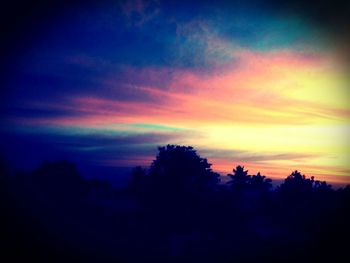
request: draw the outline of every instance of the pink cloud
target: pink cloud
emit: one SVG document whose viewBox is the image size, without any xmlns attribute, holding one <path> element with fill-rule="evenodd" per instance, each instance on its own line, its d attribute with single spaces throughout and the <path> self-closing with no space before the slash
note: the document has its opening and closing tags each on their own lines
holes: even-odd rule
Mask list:
<svg viewBox="0 0 350 263">
<path fill-rule="evenodd" d="M 148 122 L 146 123 L 184 125 L 198 123 L 219 124 L 231 123 L 296 124 L 305 124 L 317 118 L 349 118 L 350 109 L 335 108 L 311 101 L 294 99 L 283 94 L 286 88 L 275 84 L 274 80 L 283 80 L 280 69 L 287 71 L 300 68 L 311 69 L 322 64 L 324 58 L 317 55 L 281 50 L 283 51 L 263 52 L 240 51 L 236 54 L 240 61 L 223 70 L 214 71 L 209 74 L 200 71 L 180 68 L 138 68 L 124 67 L 121 72 L 121 76 L 105 78 L 101 83 L 117 93 L 124 93 L 123 89 L 130 89 L 140 100 L 116 99 L 84 95 L 67 99 L 63 104 L 38 103 L 38 107 L 62 109 L 78 113 L 70 116 L 33 120 L 35 124 L 45 124 L 84 127 L 106 125 L 113 123 Z"/>
</svg>

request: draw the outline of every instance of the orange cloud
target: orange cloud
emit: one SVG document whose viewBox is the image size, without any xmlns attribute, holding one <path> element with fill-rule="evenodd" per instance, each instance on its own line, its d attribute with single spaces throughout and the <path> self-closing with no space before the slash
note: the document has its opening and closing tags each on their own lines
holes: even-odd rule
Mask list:
<svg viewBox="0 0 350 263">
<path fill-rule="evenodd" d="M 137 99 L 120 98 L 116 99 L 84 95 L 67 99 L 63 104 L 37 103 L 36 107 L 64 109 L 73 113 L 67 116 L 58 116 L 54 118 L 40 118 L 26 120 L 28 124 L 73 127 L 77 128 L 121 130 L 125 132 L 146 132 L 131 126 L 136 123 L 140 123 L 175 127 L 187 131 L 188 135 L 176 142 L 212 149 L 271 152 L 276 155 L 288 152 L 296 156 L 302 154 L 306 156 L 302 161 L 296 163 L 298 168 L 311 175 L 317 174 L 324 178 L 335 175 L 341 176 L 350 169 L 348 160 L 350 143 L 346 136 L 350 129 L 350 109 L 349 92 L 346 85 L 345 76 L 339 74 L 331 56 L 327 54 L 289 51 L 285 50 L 262 52 L 255 52 L 237 49 L 232 51 L 235 60 L 224 69 L 214 67 L 212 72 L 197 69 L 169 68 L 145 68 L 141 69 L 126 67 L 121 71 L 122 76 L 105 78 L 102 82 L 117 93 L 123 93 L 122 87 L 126 89 L 131 88 Z M 280 176 L 295 168 L 290 160 L 266 161 L 251 160 L 246 163 L 254 170 L 260 168 L 265 174 Z M 231 161 L 218 157 L 214 162 L 217 170 L 223 170 L 231 166 Z"/>
</svg>

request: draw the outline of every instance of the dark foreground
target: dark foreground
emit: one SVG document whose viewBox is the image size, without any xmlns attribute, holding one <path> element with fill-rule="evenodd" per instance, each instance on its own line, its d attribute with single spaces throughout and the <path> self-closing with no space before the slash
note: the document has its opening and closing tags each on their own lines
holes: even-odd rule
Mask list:
<svg viewBox="0 0 350 263">
<path fill-rule="evenodd" d="M 33 172 L 10 172 L 5 164 L 1 164 L 1 249 L 0 262 L 322 262 L 347 262 L 349 258 L 350 233 L 349 229 L 350 187 L 334 190 L 327 183 L 307 178 L 295 170 L 277 189 L 271 189 L 271 180 L 259 174 L 250 176 L 240 165 L 235 168 L 227 185 L 220 184 L 218 175 L 212 171 L 206 159 L 200 158 L 191 147 L 169 146 L 158 149 L 159 153 L 149 170 L 135 167 L 128 189 L 113 189 L 108 182 L 94 180 L 86 181 L 76 172 L 74 165 L 68 162 L 45 163 Z"/>
</svg>

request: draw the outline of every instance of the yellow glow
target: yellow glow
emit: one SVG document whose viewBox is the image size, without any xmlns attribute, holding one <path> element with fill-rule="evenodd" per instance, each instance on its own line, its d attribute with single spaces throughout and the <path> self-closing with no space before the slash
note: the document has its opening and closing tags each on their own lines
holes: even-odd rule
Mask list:
<svg viewBox="0 0 350 263">
<path fill-rule="evenodd" d="M 328 54 L 314 54 L 310 56 L 291 51 L 257 52 L 243 51 L 235 53 L 240 62 L 212 74 L 204 74 L 189 70 L 173 69 L 173 77 L 167 87 L 140 86 L 136 89 L 142 94 L 157 99 L 157 102 L 148 101 L 138 102 L 105 100 L 97 98 L 74 98 L 74 106 L 87 115 L 60 119 L 48 120 L 43 124 L 49 124 L 84 127 L 107 128 L 125 132 L 132 131 L 141 133 L 150 131 L 159 133 L 182 132 L 181 136 L 175 137 L 163 142 L 192 145 L 204 149 L 249 152 L 270 155 L 286 154 L 284 158 L 280 159 L 274 157 L 257 160 L 249 159 L 249 165 L 256 168 L 261 166 L 269 173 L 284 176 L 292 169 L 300 169 L 307 173 L 322 174 L 330 176 L 350 174 L 350 99 L 347 76 L 338 68 L 333 58 Z M 233 161 L 245 161 L 245 156 L 239 159 L 233 156 L 216 156 L 214 164 L 222 169 L 234 166 Z M 163 79 L 162 73 L 168 70 L 155 68 L 142 70 L 157 79 Z M 132 126 L 136 123 L 148 124 L 144 126 Z"/>
</svg>

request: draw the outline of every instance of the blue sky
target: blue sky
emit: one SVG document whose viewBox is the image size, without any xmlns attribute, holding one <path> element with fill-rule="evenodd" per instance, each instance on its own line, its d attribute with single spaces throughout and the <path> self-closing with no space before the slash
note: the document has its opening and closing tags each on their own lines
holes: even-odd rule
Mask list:
<svg viewBox="0 0 350 263">
<path fill-rule="evenodd" d="M 78 164 L 99 167 L 129 167 L 140 164 L 147 166 L 154 157 L 157 146 L 169 143 L 191 144 L 210 157 L 216 169 L 226 174 L 238 162 L 250 165 L 254 173 L 259 169 L 278 178 L 299 167 L 309 173 L 330 179 L 329 169 L 339 176 L 338 181 L 346 181 L 349 168 L 346 162 L 348 140 L 344 137 L 349 128 L 349 116 L 347 82 L 338 54 L 337 42 L 312 18 L 317 17 L 306 4 L 305 11 L 300 12 L 300 3 L 282 5 L 273 1 L 234 1 L 214 3 L 207 2 L 149 1 L 108 1 L 104 3 L 72 4 L 55 9 L 56 5 L 45 7 L 50 15 L 43 16 L 12 38 L 16 43 L 8 50 L 9 62 L 6 67 L 3 85 L 5 91 L 1 105 L 3 118 L 1 152 L 11 163 L 31 168 L 45 159 L 70 159 Z M 338 139 L 331 145 L 322 143 L 334 134 Z M 321 135 L 309 138 L 314 130 Z M 292 140 L 283 148 L 280 143 Z M 251 143 L 244 145 L 238 137 Z M 282 134 L 292 134 L 288 139 Z"/>
</svg>

